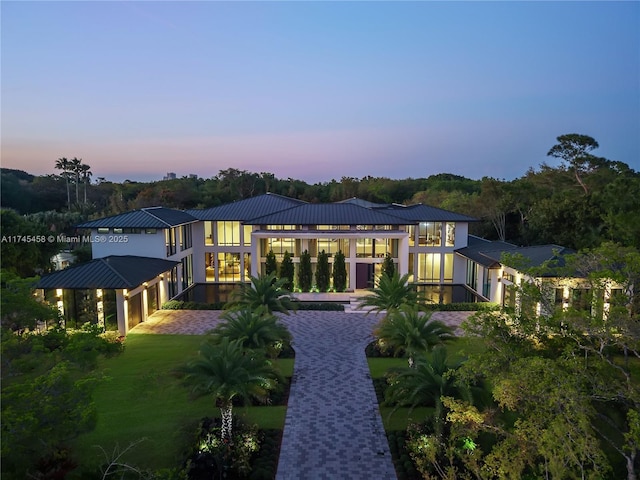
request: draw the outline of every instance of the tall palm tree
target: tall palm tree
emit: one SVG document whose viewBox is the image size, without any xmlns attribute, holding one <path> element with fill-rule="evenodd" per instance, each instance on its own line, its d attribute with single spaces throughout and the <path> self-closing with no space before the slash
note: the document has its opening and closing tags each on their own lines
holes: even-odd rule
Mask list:
<svg viewBox="0 0 640 480">
<path fill-rule="evenodd" d="M 279 322 L 277 318 L 268 312 L 264 306 L 255 310 L 245 309 L 228 311 L 221 316 L 225 321 L 217 325 L 210 333 L 214 343 L 219 343 L 224 339 L 240 342 L 243 348 L 264 350 L 273 358 L 277 357 L 281 350 L 289 346 L 291 342 L 291 335 L 286 326 Z"/>
<path fill-rule="evenodd" d="M 216 405 L 220 410 L 222 419 L 221 440 L 231 442 L 233 426 L 233 400 L 237 398 L 245 400 L 255 399 L 266 402 L 269 393 L 281 379 L 281 375 L 273 365 L 266 358 L 263 353 L 244 349 L 240 341 L 232 341 L 224 339 L 219 343 L 204 342 L 200 348 L 198 357 L 179 370 L 184 376 L 184 381 L 192 386 L 192 391 L 195 396 L 212 395 Z"/>
<path fill-rule="evenodd" d="M 61 170 L 62 170 L 62 176 L 64 177 L 66 186 L 67 194 L 67 206 L 70 211 L 70 198 L 69 177 L 69 173 L 71 165 L 69 160 L 65 157 L 61 157 L 56 161 L 55 168 Z"/>
<path fill-rule="evenodd" d="M 399 368 L 391 369 L 389 378 L 390 384 L 385 393 L 385 402 L 400 407 L 434 406 L 434 424 L 437 434 L 441 433 L 446 413 L 441 398 L 447 396 L 472 401 L 471 389 L 466 385 L 458 381 L 455 377 L 455 371 L 464 363 L 463 358 L 452 361 L 448 356 L 446 347 L 439 345 L 433 349 L 432 353 L 417 358 L 415 368 Z"/>
<path fill-rule="evenodd" d="M 74 173 L 75 179 L 75 184 L 76 204 L 79 204 L 79 189 L 80 177 L 82 165 L 82 159 L 79 159 L 75 157 L 69 161 L 70 167 L 69 165 L 69 170 Z"/>
<path fill-rule="evenodd" d="M 408 283 L 409 273 L 401 276 L 396 272 L 391 276 L 384 274 L 380 276 L 378 286 L 367 290 L 371 293 L 361 298 L 358 308 L 367 308 L 371 311 L 379 313 L 386 311 L 388 316 L 393 311 L 399 309 L 402 305 L 406 304 L 418 306 L 424 303 L 424 297 L 416 290 L 415 286 Z"/>
<path fill-rule="evenodd" d="M 288 314 L 290 310 L 295 309 L 290 292 L 284 288 L 284 284 L 289 280 L 284 278 L 276 279 L 275 272 L 265 276 L 261 275 L 257 277 L 250 277 L 251 284 L 244 284 L 235 292 L 226 308 L 237 310 L 245 309 L 254 310 L 264 306 L 269 314 L 277 311 Z"/>
<path fill-rule="evenodd" d="M 82 173 L 82 177 L 84 188 L 84 202 L 83 202 L 86 206 L 87 202 L 87 186 L 90 181 L 90 177 L 92 176 L 91 168 L 90 166 L 86 164 L 82 164 L 80 167 L 80 172 Z"/>
<path fill-rule="evenodd" d="M 416 354 L 430 351 L 434 346 L 442 344 L 455 338 L 452 328 L 437 320 L 432 320 L 430 313 L 421 312 L 418 308 L 405 304 L 390 312 L 387 317 L 383 318 L 374 331 L 374 334 L 382 344 L 393 348 L 397 354 L 403 352 L 407 355 L 409 367 L 414 367 L 414 358 Z"/>
</svg>

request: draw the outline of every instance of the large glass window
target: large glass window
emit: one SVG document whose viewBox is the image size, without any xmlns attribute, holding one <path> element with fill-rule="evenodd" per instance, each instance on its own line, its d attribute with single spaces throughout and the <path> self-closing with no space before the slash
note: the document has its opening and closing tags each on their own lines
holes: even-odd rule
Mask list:
<svg viewBox="0 0 640 480">
<path fill-rule="evenodd" d="M 262 255 L 266 256 L 269 251 L 272 251 L 280 261 L 284 255 L 285 251 L 288 251 L 291 256 L 300 256 L 301 242 L 299 239 L 287 238 L 268 238 L 266 239 L 261 239 L 261 247 Z"/>
<path fill-rule="evenodd" d="M 467 259 L 466 282 L 467 286 L 477 291 L 477 263 L 471 260 Z"/>
<path fill-rule="evenodd" d="M 383 239 L 374 239 L 374 243 L 375 255 L 378 257 L 384 257 L 388 254 L 394 258 L 398 257 L 398 239 L 381 238 Z"/>
<path fill-rule="evenodd" d="M 211 282 L 215 281 L 215 255 L 212 253 L 205 253 L 205 277 L 207 282 Z"/>
<path fill-rule="evenodd" d="M 369 238 L 357 238 L 356 241 L 356 258 L 373 258 L 374 254 L 374 244 L 373 239 Z"/>
<path fill-rule="evenodd" d="M 421 222 L 419 225 L 419 245 L 424 246 L 441 246 L 442 244 L 441 237 L 442 233 L 442 222 Z"/>
<path fill-rule="evenodd" d="M 193 282 L 193 255 L 189 255 L 182 259 L 183 275 L 182 281 L 183 283 L 183 290 L 190 286 Z"/>
<path fill-rule="evenodd" d="M 453 247 L 455 244 L 455 223 L 451 222 L 447 222 L 445 225 L 446 239 L 445 246 L 449 247 Z"/>
<path fill-rule="evenodd" d="M 253 230 L 253 226 L 251 225 L 244 225 L 243 228 L 243 245 L 246 246 L 250 246 L 251 244 L 251 234 Z"/>
<path fill-rule="evenodd" d="M 453 277 L 454 255 L 451 253 L 444 253 L 444 273 L 442 281 L 446 283 L 449 283 L 453 282 Z"/>
<path fill-rule="evenodd" d="M 440 283 L 440 275 L 441 255 L 432 253 L 418 253 L 418 263 L 417 282 L 429 282 Z"/>
<path fill-rule="evenodd" d="M 205 221 L 204 223 L 205 245 L 214 245 L 213 221 Z"/>
<path fill-rule="evenodd" d="M 181 227 L 182 233 L 182 250 L 187 249 L 192 247 L 192 227 L 189 223 L 189 225 L 184 225 Z"/>
<path fill-rule="evenodd" d="M 173 255 L 178 251 L 176 246 L 177 240 L 176 236 L 177 230 L 176 228 L 166 228 L 165 231 L 165 241 L 166 245 L 167 257 Z"/>
<path fill-rule="evenodd" d="M 219 281 L 222 282 L 238 282 L 241 280 L 240 261 L 240 253 L 218 253 Z"/>
<path fill-rule="evenodd" d="M 317 252 L 325 251 L 330 258 L 340 251 L 348 255 L 349 251 L 349 239 L 317 239 Z"/>
<path fill-rule="evenodd" d="M 220 246 L 240 246 L 240 223 L 237 221 L 217 221 L 217 244 Z"/>
<path fill-rule="evenodd" d="M 411 247 L 415 246 L 415 233 L 416 229 L 414 225 L 410 225 L 406 227 L 409 234 L 409 246 Z"/>
</svg>

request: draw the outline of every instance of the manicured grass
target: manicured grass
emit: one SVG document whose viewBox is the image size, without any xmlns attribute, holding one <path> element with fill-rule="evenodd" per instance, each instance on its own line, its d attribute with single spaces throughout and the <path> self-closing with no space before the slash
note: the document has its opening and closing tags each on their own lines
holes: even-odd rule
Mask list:
<svg viewBox="0 0 640 480">
<path fill-rule="evenodd" d="M 381 407 L 380 412 L 384 426 L 386 432 L 395 431 L 402 431 L 406 430 L 407 426 L 412 423 L 419 423 L 433 415 L 434 408 L 430 407 L 417 407 L 412 410 L 409 408 L 398 408 L 394 411 L 393 407 Z"/>
<path fill-rule="evenodd" d="M 370 373 L 372 378 L 383 378 L 386 374 L 389 369 L 393 367 L 408 367 L 408 362 L 406 358 L 375 357 L 373 358 L 369 357 L 367 360 L 369 367 Z"/>
<path fill-rule="evenodd" d="M 124 353 L 117 357 L 102 361 L 99 371 L 103 377 L 96 388 L 94 399 L 99 413 L 97 425 L 93 431 L 79 437 L 73 445 L 83 465 L 97 465 L 105 459 L 96 444 L 111 452 L 118 446 L 121 450 L 141 438 L 147 439 L 126 454 L 125 459 L 140 467 L 156 470 L 178 466 L 185 448 L 192 437 L 201 418 L 219 416 L 219 412 L 210 396 L 191 400 L 188 389 L 174 373 L 175 369 L 195 356 L 203 340 L 203 336 L 183 335 L 152 335 L 130 334 L 126 340 Z M 286 406 L 264 407 L 237 407 L 234 412 L 248 423 L 257 424 L 260 428 L 283 429 Z M 293 359 L 277 360 L 285 376 L 291 376 L 293 369 Z"/>
</svg>

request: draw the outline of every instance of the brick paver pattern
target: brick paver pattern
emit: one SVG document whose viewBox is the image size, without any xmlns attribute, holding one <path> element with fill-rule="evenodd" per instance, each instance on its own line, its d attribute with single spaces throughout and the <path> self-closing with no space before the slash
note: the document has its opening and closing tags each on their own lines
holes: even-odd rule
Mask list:
<svg viewBox="0 0 640 480">
<path fill-rule="evenodd" d="M 326 312 L 302 312 L 279 316 L 292 333 L 296 355 L 276 480 L 331 480 L 338 479 L 389 480 L 397 478 L 394 469 L 364 351 L 366 345 L 373 339 L 372 331 L 379 318 L 376 314 Z M 154 313 L 147 321 L 136 326 L 130 333 L 203 334 L 219 323 L 219 311 L 175 311 L 163 310 Z M 457 327 L 470 312 L 435 312 L 432 317 Z"/>
</svg>

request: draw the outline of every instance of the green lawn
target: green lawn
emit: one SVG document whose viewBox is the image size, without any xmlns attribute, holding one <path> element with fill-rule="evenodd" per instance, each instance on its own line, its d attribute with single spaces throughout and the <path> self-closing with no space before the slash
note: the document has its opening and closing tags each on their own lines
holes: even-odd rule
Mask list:
<svg viewBox="0 0 640 480">
<path fill-rule="evenodd" d="M 189 397 L 189 391 L 172 372 L 194 356 L 203 340 L 202 336 L 184 335 L 148 335 L 130 334 L 126 340 L 124 353 L 117 357 L 102 361 L 99 371 L 104 377 L 97 386 L 94 397 L 99 414 L 96 429 L 77 438 L 75 448 L 84 465 L 99 464 L 104 458 L 97 444 L 111 453 L 116 447 L 123 449 L 132 442 L 145 438 L 126 458 L 140 467 L 158 469 L 178 466 L 184 449 L 195 430 L 198 420 L 205 416 L 219 416 L 219 411 L 209 396 L 194 400 Z M 258 424 L 262 428 L 283 429 L 286 406 L 237 408 L 235 413 L 244 418 L 246 422 Z M 284 375 L 291 376 L 293 369 L 293 359 L 277 360 Z"/>
</svg>

